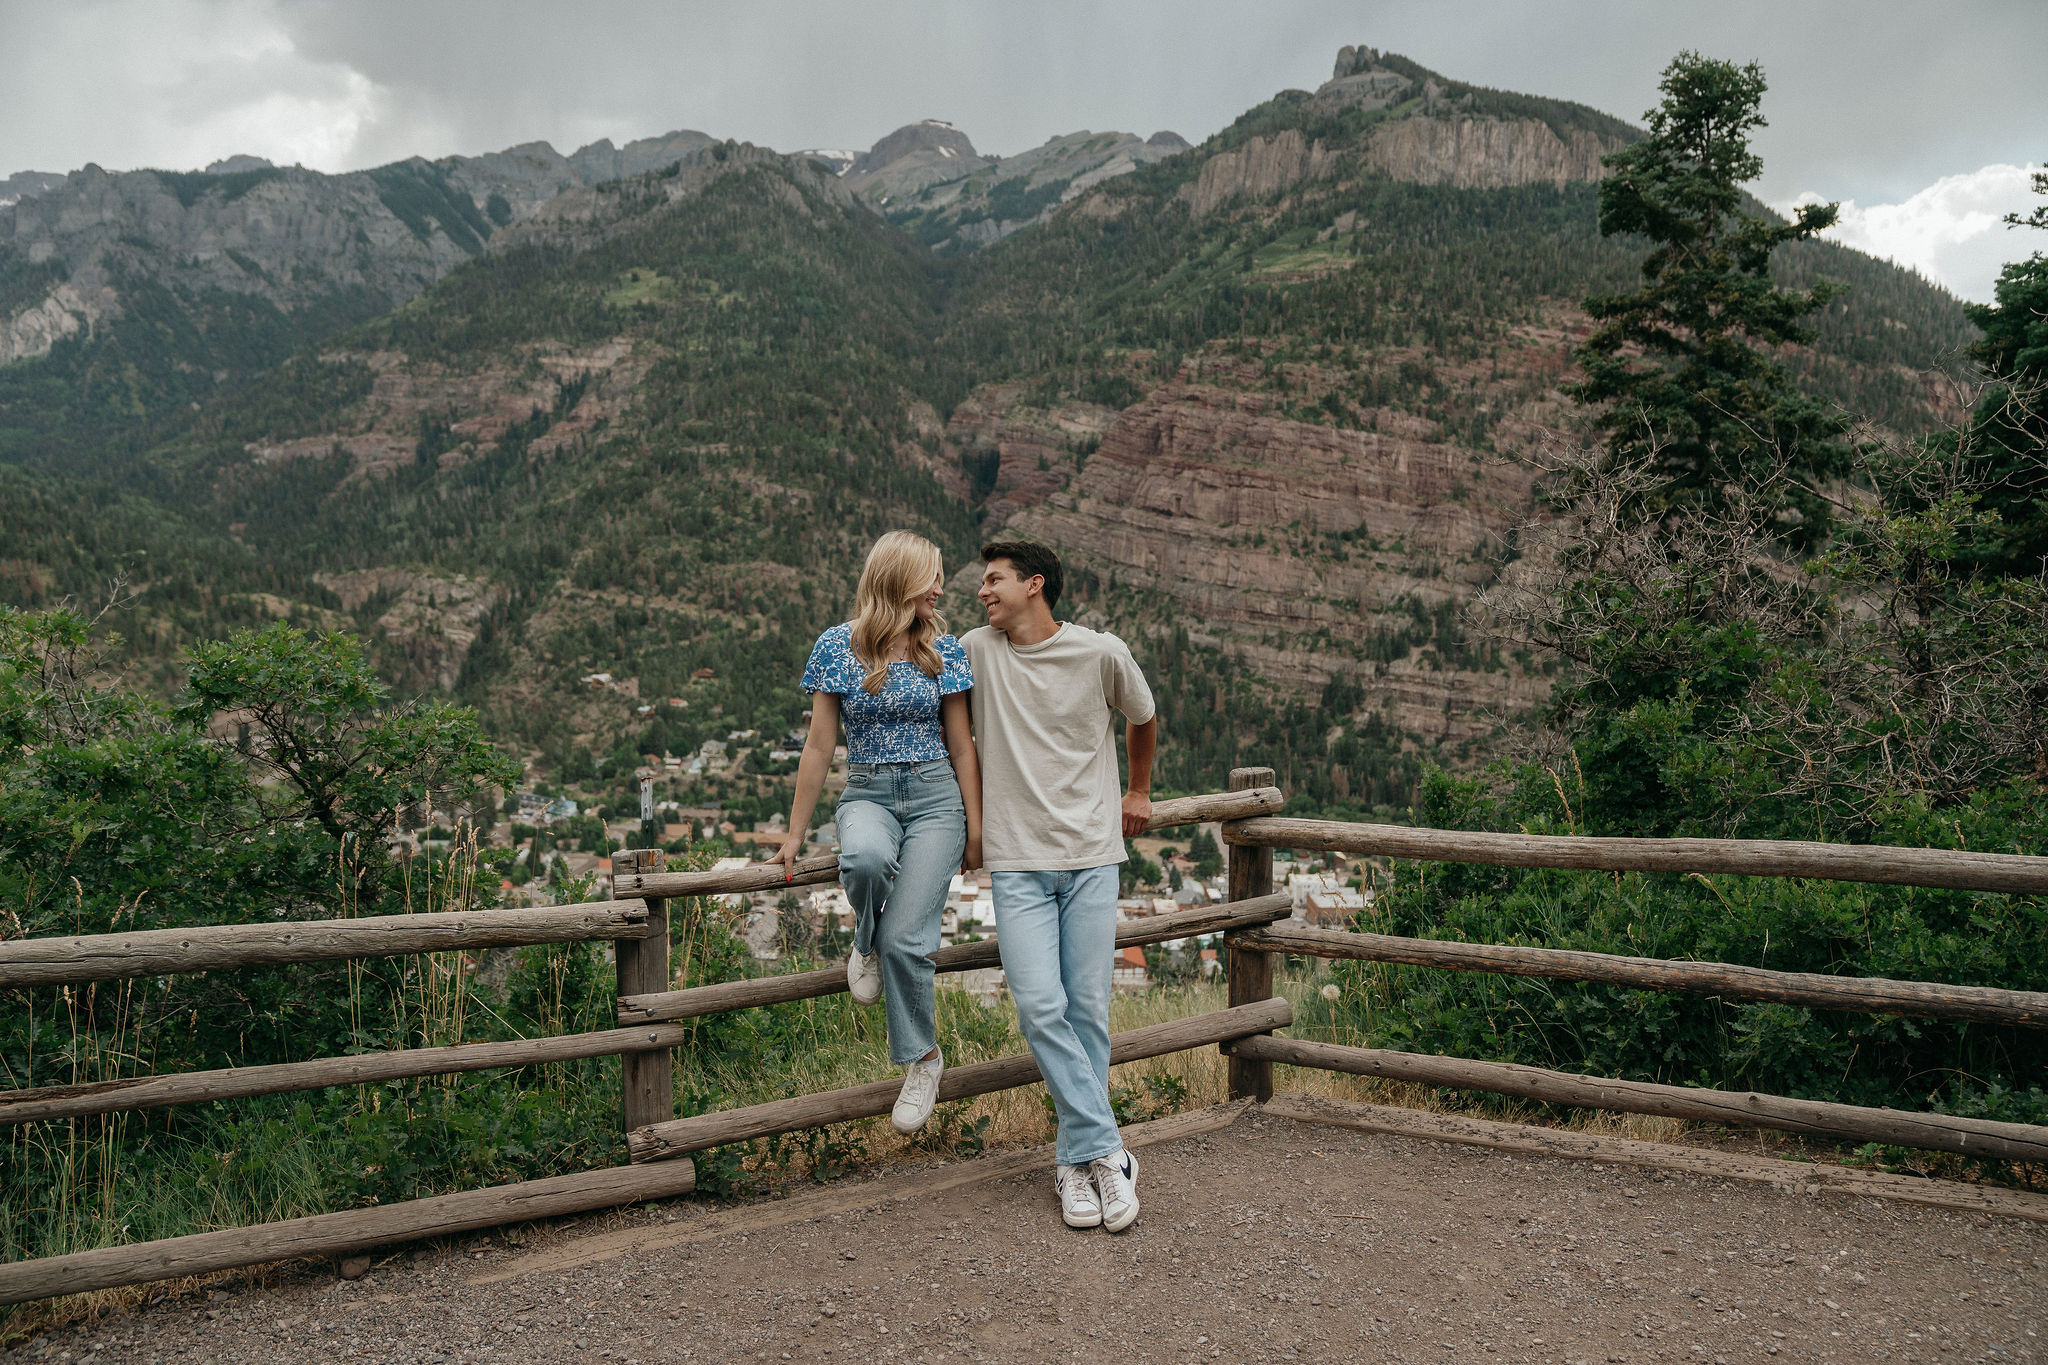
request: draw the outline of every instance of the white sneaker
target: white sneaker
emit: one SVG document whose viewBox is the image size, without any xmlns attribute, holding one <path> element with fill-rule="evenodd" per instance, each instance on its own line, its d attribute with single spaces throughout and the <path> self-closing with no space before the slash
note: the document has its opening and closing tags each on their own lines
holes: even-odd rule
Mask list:
<svg viewBox="0 0 2048 1365">
<path fill-rule="evenodd" d="M 1137 1168 L 1134 1156 L 1125 1148 L 1090 1163 L 1089 1167 L 1100 1201 L 1102 1227 L 1111 1232 L 1119 1232 L 1134 1222 L 1140 1209 L 1135 1187 Z"/>
<path fill-rule="evenodd" d="M 1061 1200 L 1063 1219 L 1067 1226 L 1075 1228 L 1094 1228 L 1102 1224 L 1102 1208 L 1088 1167 L 1058 1164 L 1055 1170 L 1055 1184 Z"/>
<path fill-rule="evenodd" d="M 914 1061 L 907 1067 L 903 1086 L 892 1112 L 892 1125 L 898 1133 L 907 1135 L 915 1132 L 924 1125 L 934 1109 L 944 1068 L 943 1053 L 938 1053 L 930 1058 Z"/>
<path fill-rule="evenodd" d="M 874 1004 L 880 999 L 882 983 L 877 954 L 863 954 L 857 950 L 852 950 L 847 961 L 847 975 L 850 993 L 856 1003 L 865 1006 Z"/>
</svg>

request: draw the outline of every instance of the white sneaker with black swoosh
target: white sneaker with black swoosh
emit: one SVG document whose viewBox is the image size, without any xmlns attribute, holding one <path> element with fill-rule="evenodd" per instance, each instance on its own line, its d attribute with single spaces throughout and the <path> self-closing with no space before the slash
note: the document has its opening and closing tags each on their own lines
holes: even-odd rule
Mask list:
<svg viewBox="0 0 2048 1365">
<path fill-rule="evenodd" d="M 1090 1162 L 1088 1169 L 1098 1193 L 1102 1217 L 1101 1227 L 1110 1232 L 1119 1232 L 1128 1227 L 1138 1217 L 1139 1203 L 1135 1187 L 1137 1167 L 1134 1156 L 1125 1148 Z"/>
</svg>

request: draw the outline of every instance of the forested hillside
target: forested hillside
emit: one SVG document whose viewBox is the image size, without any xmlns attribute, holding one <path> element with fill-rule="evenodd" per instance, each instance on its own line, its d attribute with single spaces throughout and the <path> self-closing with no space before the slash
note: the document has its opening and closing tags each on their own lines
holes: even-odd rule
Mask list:
<svg viewBox="0 0 2048 1365">
<path fill-rule="evenodd" d="M 1535 502 L 1524 458 L 1570 425 L 1557 396 L 1586 295 L 1627 283 L 1640 250 L 1595 228 L 1597 156 L 1634 136 L 1628 125 L 1579 106 L 1472 88 L 1363 49 L 1318 92 L 1285 92 L 1198 147 L 1104 180 L 1035 226 L 972 255 L 935 254 L 819 162 L 726 143 L 686 150 L 667 168 L 526 205 L 467 263 L 403 307 L 306 345 L 256 383 L 170 411 L 145 363 L 120 370 L 155 395 L 88 449 L 56 445 L 9 474 L 0 591 L 26 605 L 99 595 L 118 576 L 131 598 L 116 614 L 132 657 L 156 669 L 192 641 L 275 616 L 359 630 L 400 688 L 447 691 L 481 706 L 493 731 L 564 773 L 745 728 L 780 733 L 803 707 L 793 679 L 810 637 L 844 610 L 861 547 L 881 528 L 905 524 L 938 538 L 958 566 L 996 530 L 1046 537 L 1075 562 L 1077 612 L 1129 634 L 1182 712 L 1228 719 L 1168 736 L 1166 779 L 1200 788 L 1240 756 L 1275 760 L 1304 803 L 1351 807 L 1405 803 L 1426 754 L 1457 761 L 1486 752 L 1499 721 L 1544 695 L 1544 661 L 1467 640 L 1459 608 L 1496 578 Z M 1787 281 L 1827 275 L 1850 286 L 1792 362 L 1819 395 L 1896 430 L 1924 430 L 1936 416 L 1930 376 L 1971 333 L 1954 301 L 1908 273 L 1836 247 L 1808 244 L 1781 254 Z M 104 380 L 55 354 L 0 378 L 46 388 L 55 413 Z M 239 324 L 223 315 L 196 344 L 278 353 L 310 322 Z M 638 695 L 593 694 L 576 680 L 600 670 L 634 682 Z"/>
</svg>

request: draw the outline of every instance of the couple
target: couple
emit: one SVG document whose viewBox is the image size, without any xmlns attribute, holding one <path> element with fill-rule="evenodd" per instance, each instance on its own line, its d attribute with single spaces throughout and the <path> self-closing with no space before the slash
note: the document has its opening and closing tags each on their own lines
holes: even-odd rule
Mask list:
<svg viewBox="0 0 2048 1365">
<path fill-rule="evenodd" d="M 1027 541 L 987 544 L 979 592 L 989 623 L 955 640 L 937 610 L 942 584 L 941 552 L 922 536 L 898 531 L 879 538 L 858 581 L 855 618 L 820 635 L 802 679 L 814 702 L 786 838 L 777 861 L 795 866 L 844 721 L 848 759 L 847 786 L 836 809 L 841 880 L 857 916 L 848 987 L 858 1004 L 884 997 L 891 1058 L 907 1072 L 891 1121 L 900 1133 L 916 1132 L 933 1110 L 945 1061 L 936 1042 L 932 953 L 939 945 L 941 912 L 953 872 L 985 866 L 992 879 L 1001 960 L 1022 1030 L 1055 1103 L 1058 1119 L 1056 1186 L 1067 1225 L 1122 1231 L 1137 1218 L 1136 1161 L 1124 1148 L 1107 1094 L 1110 1047 L 1108 1024 L 1122 839 L 1146 829 L 1156 720 L 1147 681 L 1120 638 L 1054 619 L 1064 574 L 1053 550 Z M 1131 784 L 1120 796 L 1111 711 L 1126 718 Z"/>
</svg>

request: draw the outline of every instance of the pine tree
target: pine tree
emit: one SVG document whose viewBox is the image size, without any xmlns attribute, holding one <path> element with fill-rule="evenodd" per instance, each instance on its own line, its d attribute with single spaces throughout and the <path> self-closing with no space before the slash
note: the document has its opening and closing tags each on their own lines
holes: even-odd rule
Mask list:
<svg viewBox="0 0 2048 1365">
<path fill-rule="evenodd" d="M 1994 573 L 2029 578 L 2048 573 L 2048 256 L 2036 251 L 2026 259 L 2007 264 L 1994 288 L 1995 305 L 1968 304 L 1964 310 L 1985 334 L 1971 352 L 1989 379 L 1960 438 L 1964 454 L 1972 457 L 1971 483 L 1979 495 L 1979 506 L 1997 516 L 1998 522 L 1981 530 L 1969 556 Z M 2048 204 L 2028 215 L 2008 214 L 2008 225 L 2048 229 Z M 2035 172 L 2032 185 L 2037 193 L 2048 195 L 2048 172 Z"/>
<path fill-rule="evenodd" d="M 1684 52 L 1663 73 L 1663 104 L 1646 115 L 1652 135 L 1603 159 L 1611 174 L 1599 186 L 1601 234 L 1637 234 L 1654 244 L 1641 266 L 1644 284 L 1632 293 L 1589 297 L 1584 307 L 1600 325 L 1575 354 L 1587 377 L 1566 390 L 1583 403 L 1605 405 L 1598 419 L 1615 465 L 1649 464 L 1660 484 L 1644 514 L 1655 517 L 1686 506 L 1718 505 L 1732 485 L 1771 501 L 1791 542 L 1810 545 L 1826 531 L 1827 507 L 1814 486 L 1845 466 L 1844 420 L 1798 392 L 1770 349 L 1813 339 L 1802 321 L 1842 291 L 1825 280 L 1804 291 L 1778 288 L 1769 275 L 1770 254 L 1781 244 L 1808 239 L 1835 222 L 1836 205 L 1804 205 L 1790 223 L 1749 210 L 1741 186 L 1757 177 L 1763 163 L 1747 144 L 1750 131 L 1766 124 L 1758 108 L 1766 87 L 1762 71 Z"/>
</svg>

